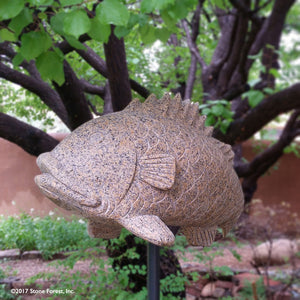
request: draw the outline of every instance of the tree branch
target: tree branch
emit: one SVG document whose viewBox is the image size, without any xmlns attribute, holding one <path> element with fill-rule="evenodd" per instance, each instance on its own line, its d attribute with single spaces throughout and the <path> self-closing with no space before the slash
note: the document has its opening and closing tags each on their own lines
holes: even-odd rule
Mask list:
<svg viewBox="0 0 300 300">
<path fill-rule="evenodd" d="M 270 167 L 283 153 L 284 148 L 286 147 L 293 141 L 297 134 L 296 128 L 294 128 L 296 121 L 300 114 L 300 110 L 296 110 L 290 117 L 283 130 L 277 142 L 273 145 L 258 155 L 249 163 L 243 164 L 239 164 L 241 165 L 234 167 L 239 177 L 248 177 L 251 175 L 256 174 L 257 178 L 264 174 Z"/>
<path fill-rule="evenodd" d="M 185 31 L 187 38 L 187 43 L 190 50 L 191 54 L 195 56 L 198 62 L 203 70 L 206 70 L 207 66 L 204 60 L 200 55 L 199 51 L 195 43 L 192 39 L 188 26 L 188 24 L 186 20 L 182 20 L 182 25 Z"/>
<path fill-rule="evenodd" d="M 242 184 L 245 196 L 246 203 L 250 201 L 256 189 L 257 183 L 258 178 L 262 176 L 283 154 L 284 150 L 294 139 L 297 135 L 298 129 L 298 125 L 296 121 L 300 114 L 300 108 L 291 115 L 288 121 L 277 142 L 273 145 L 255 157 L 250 163 L 246 164 L 240 164 L 234 167 L 239 177 L 244 177 Z"/>
<path fill-rule="evenodd" d="M 225 135 L 218 130 L 214 130 L 214 137 L 220 140 L 229 144 L 239 143 L 246 140 L 263 127 L 273 119 L 281 113 L 287 112 L 294 109 L 300 108 L 300 82 L 285 89 L 267 97 L 259 104 L 244 115 L 232 123 L 229 128 Z"/>
<path fill-rule="evenodd" d="M 248 28 L 248 18 L 243 15 L 244 14 L 239 14 L 238 17 L 237 22 L 235 22 L 234 39 L 230 53 L 226 62 L 220 72 L 217 85 L 219 91 L 218 93 L 220 97 L 223 93 L 227 91 L 230 80 L 235 70 L 238 65 L 241 58 L 241 49 L 242 49 L 246 39 Z"/>
<path fill-rule="evenodd" d="M 286 16 L 291 7 L 295 2 L 295 0 L 285 0 L 287 1 L 276 0 L 273 7 L 272 11 L 270 15 L 263 23 L 263 25 L 257 37 L 250 50 L 249 55 L 255 55 L 268 44 L 273 45 L 277 50 L 278 48 Z M 246 67 L 246 71 L 250 71 L 249 70 L 254 60 L 252 59 L 248 59 Z"/>
<path fill-rule="evenodd" d="M 59 118 L 69 127 L 69 121 L 67 112 L 57 92 L 51 88 L 48 84 L 43 81 L 24 74 L 18 71 L 12 69 L 0 62 L 0 77 L 17 84 L 39 96 L 44 103 L 52 110 L 56 113 Z"/>
<path fill-rule="evenodd" d="M 8 59 L 8 60 L 12 65 L 12 61 L 13 59 L 16 55 L 16 53 L 11 46 L 12 45 L 8 42 L 2 42 L 4 43 L 0 43 L 0 55 L 5 55 Z M 20 65 L 22 67 L 26 70 L 27 70 L 30 75 L 35 78 L 39 80 L 42 80 L 39 72 L 36 67 L 34 60 L 32 60 L 29 62 L 28 63 L 25 59 Z"/>
<path fill-rule="evenodd" d="M 188 78 L 186 82 L 186 85 L 185 92 L 183 100 L 192 98 L 192 94 L 195 80 L 196 76 L 197 66 L 197 59 L 192 53 L 191 57 L 191 61 L 190 65 Z"/>
<path fill-rule="evenodd" d="M 17 119 L 0 112 L 0 136 L 5 139 L 18 145 L 31 155 L 37 156 L 44 152 L 50 151 L 60 142 L 55 139 L 41 130 L 40 130 Z"/>
<path fill-rule="evenodd" d="M 248 8 L 243 1 L 234 0 L 230 0 L 230 3 L 236 8 L 246 17 L 252 20 L 255 24 L 259 25 L 261 21 L 255 14 L 256 11 L 253 11 Z"/>
<path fill-rule="evenodd" d="M 216 48 L 213 55 L 210 66 L 213 70 L 213 73 L 218 71 L 228 56 L 230 52 L 231 46 L 232 48 L 232 43 L 234 31 L 234 25 L 236 21 L 236 15 L 231 14 L 227 14 L 227 15 L 218 16 L 218 22 L 221 29 L 221 35 Z"/>
<path fill-rule="evenodd" d="M 86 80 L 82 79 L 80 79 L 80 83 L 84 91 L 85 92 L 91 94 L 97 95 L 101 97 L 102 98 L 104 98 L 105 90 L 105 88 L 100 86 L 94 85 L 90 83 Z"/>
<path fill-rule="evenodd" d="M 185 92 L 184 95 L 183 99 L 191 99 L 195 80 L 196 76 L 197 66 L 197 60 L 196 56 L 192 53 L 191 54 L 191 61 L 190 65 L 188 78 L 186 82 Z M 192 19 L 192 26 L 191 41 L 195 44 L 196 41 L 199 33 L 200 15 L 202 8 L 203 1 L 199 1 L 199 4 L 198 4 Z"/>
</svg>

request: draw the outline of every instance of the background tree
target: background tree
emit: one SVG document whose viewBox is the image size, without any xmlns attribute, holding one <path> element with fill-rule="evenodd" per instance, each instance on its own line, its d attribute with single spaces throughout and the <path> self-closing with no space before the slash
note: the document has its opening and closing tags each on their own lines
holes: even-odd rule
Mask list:
<svg viewBox="0 0 300 300">
<path fill-rule="evenodd" d="M 300 4 L 293 0 L 159 0 L 106 0 L 100 1 L 78 0 L 0 0 L 0 67 L 1 89 L 0 136 L 18 145 L 33 156 L 52 149 L 59 142 L 45 132 L 19 120 L 15 116 L 42 120 L 49 125 L 53 121 L 48 112 L 53 111 L 71 131 L 94 116 L 92 115 L 121 110 L 129 103 L 133 96 L 143 99 L 153 92 L 160 97 L 165 92 L 181 93 L 183 99 L 191 99 L 199 103 L 201 112 L 207 115 L 207 125 L 215 126 L 214 137 L 232 145 L 236 154 L 234 162 L 236 171 L 241 178 L 246 202 L 250 201 L 256 189 L 258 179 L 289 149 L 300 132 L 300 99 L 299 64 L 289 65 L 299 54 L 299 39 L 287 47 L 281 43 L 282 36 L 293 33 L 299 35 L 300 25 L 297 21 L 300 13 Z M 249 162 L 244 162 L 241 151 L 241 144 L 247 140 L 282 113 L 288 113 L 289 117 L 277 141 Z M 6 83 L 10 81 L 23 89 L 12 88 Z"/>
</svg>

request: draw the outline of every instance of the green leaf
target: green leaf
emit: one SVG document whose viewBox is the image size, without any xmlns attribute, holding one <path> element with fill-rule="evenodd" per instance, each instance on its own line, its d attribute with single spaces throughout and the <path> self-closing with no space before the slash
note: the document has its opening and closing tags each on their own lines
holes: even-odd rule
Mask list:
<svg viewBox="0 0 300 300">
<path fill-rule="evenodd" d="M 24 58 L 28 61 L 35 58 L 50 48 L 52 44 L 52 41 L 50 37 L 46 32 L 42 31 L 33 31 L 22 35 L 20 52 Z"/>
<path fill-rule="evenodd" d="M 224 111 L 224 106 L 219 104 L 215 105 L 214 105 L 211 110 L 212 110 L 212 113 L 217 116 L 222 116 L 222 115 Z"/>
<path fill-rule="evenodd" d="M 271 68 L 270 70 L 269 68 L 269 73 L 275 77 L 275 78 L 279 78 L 280 76 L 280 74 L 277 69 L 273 68 Z"/>
<path fill-rule="evenodd" d="M 83 0 L 60 0 L 61 6 L 70 6 L 83 3 L 85 1 Z"/>
<path fill-rule="evenodd" d="M 256 79 L 258 78 L 252 80 L 251 79 L 248 83 L 250 87 L 254 87 L 255 85 L 261 81 L 261 79 Z"/>
<path fill-rule="evenodd" d="M 152 0 L 142 0 L 141 5 L 141 12 L 144 13 L 151 13 L 155 8 L 153 6 Z"/>
<path fill-rule="evenodd" d="M 248 101 L 250 106 L 253 107 L 257 106 L 264 98 L 265 97 L 263 93 L 261 91 L 255 90 L 251 90 L 245 93 L 244 92 L 243 98 L 246 97 L 248 97 Z"/>
<path fill-rule="evenodd" d="M 123 26 L 118 26 L 114 29 L 114 33 L 119 39 L 127 35 L 131 32 L 131 29 Z"/>
<path fill-rule="evenodd" d="M 186 5 L 185 1 L 180 0 L 176 0 L 176 2 L 170 8 L 170 6 L 166 8 L 167 13 L 168 11 L 169 16 L 176 20 L 182 19 L 186 17 L 188 13 L 187 5 Z"/>
<path fill-rule="evenodd" d="M 25 2 L 24 0 L 1 0 L 0 3 L 0 21 L 9 19 L 14 17 L 18 15 L 22 10 L 24 6 Z"/>
<path fill-rule="evenodd" d="M 14 66 L 18 66 L 24 61 L 24 57 L 20 54 L 22 53 L 17 53 L 13 59 L 12 62 Z"/>
<path fill-rule="evenodd" d="M 95 40 L 98 41 L 102 42 L 107 43 L 111 32 L 111 28 L 110 25 L 104 24 L 103 24 L 96 18 L 94 18 L 90 20 L 91 22 L 91 28 L 89 32 L 88 33 L 89 36 Z"/>
<path fill-rule="evenodd" d="M 175 15 L 168 11 L 169 10 L 165 10 L 161 12 L 161 16 L 164 22 L 169 29 L 173 31 L 176 30 L 176 24 L 178 20 L 175 16 Z"/>
<path fill-rule="evenodd" d="M 157 39 L 156 36 L 156 32 L 154 27 L 148 24 L 144 26 L 139 28 L 140 33 L 142 41 L 145 45 L 152 44 Z"/>
<path fill-rule="evenodd" d="M 41 6 L 41 5 L 45 6 L 49 6 L 53 4 L 54 0 L 30 0 L 28 1 L 31 5 L 36 6 Z"/>
<path fill-rule="evenodd" d="M 230 6 L 229 1 L 225 0 L 214 0 L 214 4 L 219 8 L 223 10 L 225 10 L 229 8 Z"/>
<path fill-rule="evenodd" d="M 88 32 L 89 31 L 91 27 L 91 23 L 89 18 L 84 10 L 74 10 L 76 11 L 72 11 L 65 16 L 64 19 L 64 25 L 63 29 L 66 34 L 73 36 L 77 38 L 81 35 Z"/>
<path fill-rule="evenodd" d="M 63 61 L 62 59 L 56 52 L 52 51 L 47 51 L 39 56 L 36 60 L 36 65 L 40 73 L 43 80 L 51 80 L 55 81 L 58 85 L 62 85 L 65 81 L 63 67 Z"/>
<path fill-rule="evenodd" d="M 64 35 L 64 31 L 63 29 L 64 25 L 64 21 L 67 15 L 67 13 L 63 12 L 59 12 L 61 13 L 58 13 L 54 16 L 51 18 L 50 23 L 53 30 L 57 33 L 61 35 Z"/>
<path fill-rule="evenodd" d="M 171 34 L 171 30 L 170 32 L 167 28 L 160 28 L 155 31 L 156 38 L 163 42 L 167 42 Z"/>
<path fill-rule="evenodd" d="M 208 126 L 213 126 L 216 122 L 216 120 L 214 116 L 212 115 L 208 115 L 205 121 L 205 125 Z"/>
<path fill-rule="evenodd" d="M 203 115 L 207 115 L 211 113 L 211 108 L 205 107 L 207 108 L 203 108 L 201 111 L 201 112 Z"/>
<path fill-rule="evenodd" d="M 13 42 L 17 40 L 14 33 L 5 28 L 0 30 L 0 42 L 8 41 Z"/>
<path fill-rule="evenodd" d="M 101 4 L 97 6 L 96 11 L 96 16 L 102 24 L 111 24 L 123 26 L 127 26 L 128 21 L 130 16 L 129 11 L 128 11 L 126 6 L 117 0 L 104 0 L 104 1 L 100 3 Z"/>
<path fill-rule="evenodd" d="M 79 41 L 74 37 L 72 36 L 65 35 L 65 38 L 70 45 L 75 48 L 81 50 L 86 50 L 85 46 Z"/>
<path fill-rule="evenodd" d="M 141 3 L 141 12 L 144 13 L 149 13 L 154 11 L 155 10 L 161 10 L 166 8 L 170 5 L 175 3 L 175 0 L 143 0 Z"/>
<path fill-rule="evenodd" d="M 24 27 L 25 27 L 33 21 L 31 10 L 26 7 L 25 7 L 20 14 L 18 14 L 14 19 L 13 18 L 9 24 L 9 28 L 11 28 L 15 33 L 17 37 L 22 31 Z"/>
<path fill-rule="evenodd" d="M 262 90 L 265 92 L 265 93 L 270 95 L 274 93 L 274 89 L 270 88 L 271 87 L 267 87 Z"/>
<path fill-rule="evenodd" d="M 225 120 L 227 119 L 223 120 L 220 124 L 220 129 L 223 134 L 226 134 L 228 128 L 231 123 L 231 121 L 229 120 Z"/>
</svg>

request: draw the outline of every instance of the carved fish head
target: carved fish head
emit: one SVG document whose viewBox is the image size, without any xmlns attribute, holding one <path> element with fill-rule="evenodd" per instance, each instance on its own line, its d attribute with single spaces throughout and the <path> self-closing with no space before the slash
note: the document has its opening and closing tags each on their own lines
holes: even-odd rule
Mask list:
<svg viewBox="0 0 300 300">
<path fill-rule="evenodd" d="M 76 211 L 84 215 L 87 214 L 91 217 L 91 212 L 102 217 L 108 216 L 114 209 L 119 201 L 123 198 L 129 188 L 134 176 L 136 165 L 136 155 L 134 149 L 130 150 L 130 142 L 125 139 L 117 139 L 113 131 L 115 129 L 108 128 L 106 122 L 99 119 L 93 123 L 89 123 L 88 127 L 84 125 L 63 140 L 53 151 L 42 154 L 38 157 L 37 163 L 43 174 L 36 176 L 35 181 L 43 193 L 54 202 L 65 209 Z"/>
</svg>

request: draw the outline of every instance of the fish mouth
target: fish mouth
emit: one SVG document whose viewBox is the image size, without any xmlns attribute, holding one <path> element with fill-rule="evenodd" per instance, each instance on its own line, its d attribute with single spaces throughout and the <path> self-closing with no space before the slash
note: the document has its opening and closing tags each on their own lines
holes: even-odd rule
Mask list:
<svg viewBox="0 0 300 300">
<path fill-rule="evenodd" d="M 50 199 L 59 206 L 67 210 L 74 210 L 81 211 L 82 209 L 80 203 L 85 201 L 87 198 L 69 188 L 63 183 L 57 179 L 49 173 L 42 173 L 44 174 L 38 175 L 34 178 L 35 182 L 40 189 L 44 195 Z"/>
<path fill-rule="evenodd" d="M 87 197 L 72 189 L 52 174 L 51 169 L 59 169 L 58 162 L 51 154 L 52 153 L 47 152 L 40 155 L 37 160 L 37 164 L 40 169 L 42 174 L 35 176 L 34 180 L 37 185 L 44 195 L 50 199 L 56 204 L 61 207 L 67 210 L 77 211 L 81 213 L 84 211 L 82 204 L 90 202 Z"/>
</svg>

